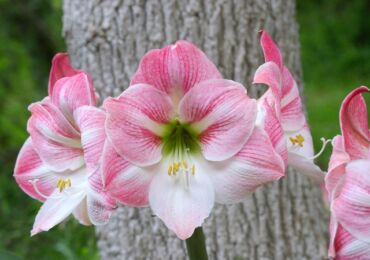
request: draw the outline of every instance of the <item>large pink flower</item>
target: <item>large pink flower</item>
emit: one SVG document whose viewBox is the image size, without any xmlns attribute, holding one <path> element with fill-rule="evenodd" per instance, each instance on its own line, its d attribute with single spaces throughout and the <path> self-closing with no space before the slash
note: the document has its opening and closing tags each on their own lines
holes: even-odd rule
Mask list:
<svg viewBox="0 0 370 260">
<path fill-rule="evenodd" d="M 331 206 L 331 242 L 329 250 L 329 255 L 340 259 L 366 259 L 370 258 L 370 183 L 370 137 L 368 125 L 368 118 L 366 104 L 361 94 L 370 91 L 367 87 L 359 87 L 351 92 L 345 99 L 342 104 L 340 112 L 340 122 L 342 135 L 336 136 L 333 141 L 333 152 L 329 164 L 329 170 L 325 180 Z"/>
<path fill-rule="evenodd" d="M 275 126 L 276 129 L 274 138 L 276 143 L 275 147 L 285 161 L 300 172 L 315 178 L 321 181 L 324 179 L 324 172 L 313 162 L 314 156 L 312 137 L 302 108 L 302 104 L 297 84 L 289 70 L 284 66 L 281 53 L 277 46 L 266 32 L 262 30 L 261 35 L 261 45 L 266 62 L 257 69 L 254 78 L 254 83 L 260 83 L 268 85 L 270 88 L 258 101 L 259 119 L 257 122 L 263 125 L 270 125 L 272 121 L 282 126 L 279 128 Z M 277 119 L 271 120 L 272 115 Z"/>
<path fill-rule="evenodd" d="M 31 234 L 33 235 L 48 230 L 60 222 L 72 213 L 83 224 L 101 224 L 106 222 L 114 205 L 113 200 L 102 191 L 102 179 L 98 163 L 103 147 L 105 139 L 104 123 L 106 114 L 101 110 L 95 107 L 95 93 L 89 77 L 86 73 L 74 69 L 70 66 L 67 54 L 57 54 L 53 60 L 49 83 L 49 96 L 43 100 L 30 105 L 29 109 L 32 115 L 28 123 L 28 129 L 30 136 L 23 146 L 18 156 L 14 173 L 15 178 L 20 187 L 30 196 L 44 202 L 36 218 Z"/>
<path fill-rule="evenodd" d="M 136 206 L 145 206 L 149 203 L 154 213 L 172 230 L 182 239 L 190 237 L 196 227 L 200 225 L 209 214 L 215 202 L 224 203 L 234 203 L 242 200 L 261 185 L 280 178 L 284 173 L 284 163 L 274 149 L 267 133 L 261 128 L 254 126 L 257 112 L 256 101 L 247 97 L 245 88 L 236 82 L 220 79 L 220 74 L 215 67 L 200 50 L 188 42 L 182 41 L 162 49 L 152 51 L 145 55 L 132 81 L 132 85 L 117 98 L 107 99 L 103 105 L 107 112 L 106 131 L 109 142 L 105 144 L 103 159 L 104 185 L 111 195 L 127 205 Z"/>
</svg>

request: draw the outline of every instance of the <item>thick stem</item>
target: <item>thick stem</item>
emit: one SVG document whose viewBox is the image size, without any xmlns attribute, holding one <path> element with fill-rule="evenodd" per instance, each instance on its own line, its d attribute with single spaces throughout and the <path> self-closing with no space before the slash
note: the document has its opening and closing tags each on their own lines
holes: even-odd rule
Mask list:
<svg viewBox="0 0 370 260">
<path fill-rule="evenodd" d="M 186 244 L 188 255 L 190 260 L 208 260 L 208 257 L 206 249 L 205 238 L 202 227 L 197 227 L 199 228 L 196 228 L 192 236 L 186 240 Z"/>
</svg>

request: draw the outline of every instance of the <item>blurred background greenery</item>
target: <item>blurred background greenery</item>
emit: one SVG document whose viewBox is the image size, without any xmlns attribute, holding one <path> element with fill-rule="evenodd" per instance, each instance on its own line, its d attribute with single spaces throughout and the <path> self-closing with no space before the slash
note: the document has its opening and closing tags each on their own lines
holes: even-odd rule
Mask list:
<svg viewBox="0 0 370 260">
<path fill-rule="evenodd" d="M 82 227 L 74 221 L 68 221 L 54 228 L 52 232 L 45 232 L 30 239 L 29 232 L 40 204 L 26 196 L 17 186 L 12 176 L 15 159 L 20 148 L 27 136 L 26 130 L 26 122 L 29 116 L 26 106 L 46 95 L 46 88 L 51 58 L 57 52 L 65 50 L 64 40 L 61 36 L 62 20 L 62 0 L 31 0 L 27 1 L 17 0 L 0 0 L 0 112 L 0 166 L 0 259 L 5 257 L 4 251 L 13 252 L 17 255 L 29 259 L 98 259 L 94 229 L 90 227 Z M 330 138 L 339 132 L 338 113 L 341 102 L 349 91 L 359 85 L 369 85 L 370 75 L 370 20 L 368 16 L 370 9 L 370 1 L 362 0 L 330 0 L 326 1 L 314 0 L 298 0 L 298 21 L 300 25 L 301 48 L 305 87 L 304 93 L 309 120 L 317 151 L 321 147 L 320 137 Z M 327 149 L 323 156 L 317 161 L 325 170 L 331 149 Z"/>
</svg>

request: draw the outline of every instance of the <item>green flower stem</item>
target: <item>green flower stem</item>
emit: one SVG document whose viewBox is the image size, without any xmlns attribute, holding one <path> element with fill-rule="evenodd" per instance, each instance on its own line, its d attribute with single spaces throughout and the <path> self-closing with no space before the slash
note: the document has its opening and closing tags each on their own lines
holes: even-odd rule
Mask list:
<svg viewBox="0 0 370 260">
<path fill-rule="evenodd" d="M 205 238 L 202 227 L 197 227 L 199 228 L 196 228 L 193 234 L 190 238 L 186 239 L 186 243 L 188 254 L 190 260 L 208 260 L 208 256 L 207 254 L 205 242 Z"/>
</svg>

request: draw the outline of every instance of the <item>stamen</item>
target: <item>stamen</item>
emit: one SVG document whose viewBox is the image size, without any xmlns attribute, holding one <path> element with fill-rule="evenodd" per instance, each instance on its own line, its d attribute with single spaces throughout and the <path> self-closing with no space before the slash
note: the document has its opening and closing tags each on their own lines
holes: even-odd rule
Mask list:
<svg viewBox="0 0 370 260">
<path fill-rule="evenodd" d="M 192 168 L 192 174 L 194 177 L 195 173 L 195 165 L 193 163 Z"/>
<path fill-rule="evenodd" d="M 327 139 L 324 138 L 319 139 L 321 140 L 323 144 L 322 145 L 321 149 L 320 150 L 317 154 L 313 156 L 308 158 L 309 160 L 313 160 L 319 157 L 324 151 L 328 143 L 332 141 L 332 139 L 325 140 Z"/>
<path fill-rule="evenodd" d="M 63 191 L 67 186 L 70 187 L 71 187 L 71 180 L 72 179 L 68 178 L 64 180 L 61 177 L 57 182 L 57 188 L 59 188 L 59 192 L 63 192 Z"/>
<path fill-rule="evenodd" d="M 171 176 L 172 175 L 172 171 L 173 169 L 172 165 L 169 165 L 168 170 L 168 175 Z"/>
<path fill-rule="evenodd" d="M 298 146 L 303 147 L 303 142 L 305 141 L 304 137 L 300 134 L 299 134 L 294 137 L 289 137 L 289 139 L 293 145 L 300 145 Z"/>
</svg>

